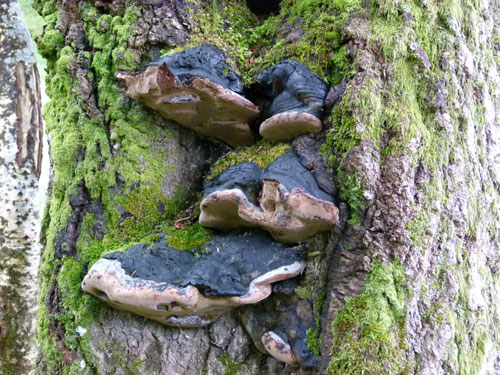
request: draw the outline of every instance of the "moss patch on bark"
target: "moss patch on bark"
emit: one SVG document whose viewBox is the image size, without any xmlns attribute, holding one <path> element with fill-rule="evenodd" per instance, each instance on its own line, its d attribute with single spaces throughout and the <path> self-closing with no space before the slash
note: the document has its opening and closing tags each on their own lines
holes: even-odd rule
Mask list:
<svg viewBox="0 0 500 375">
<path fill-rule="evenodd" d="M 334 339 L 332 350 L 332 356 L 328 369 L 328 375 L 369 374 L 410 374 L 411 366 L 406 358 L 405 351 L 406 347 L 404 342 L 405 332 L 405 299 L 408 292 L 402 266 L 396 260 L 386 265 L 375 263 L 361 294 L 354 298 L 347 300 L 343 311 L 339 313 L 333 323 Z"/>
</svg>

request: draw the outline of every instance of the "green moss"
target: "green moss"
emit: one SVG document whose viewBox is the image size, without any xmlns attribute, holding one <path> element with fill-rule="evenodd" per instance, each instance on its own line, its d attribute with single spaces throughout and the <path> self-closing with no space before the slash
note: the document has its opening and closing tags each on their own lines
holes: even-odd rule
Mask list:
<svg viewBox="0 0 500 375">
<path fill-rule="evenodd" d="M 488 359 L 488 349 L 492 350 L 500 337 L 500 332 L 496 326 L 491 326 L 491 309 L 485 306 L 474 311 L 469 308 L 469 301 L 472 284 L 470 272 L 471 266 L 468 261 L 467 249 L 459 245 L 457 249 L 459 263 L 446 266 L 447 271 L 455 275 L 460 289 L 453 301 L 444 304 L 434 305 L 427 313 L 426 317 L 436 324 L 441 324 L 440 319 L 450 326 L 454 335 L 450 343 L 448 353 L 451 361 L 457 368 L 457 373 L 471 375 L 480 373 Z M 481 277 L 485 278 L 485 284 L 493 283 L 493 277 L 486 269 L 480 270 Z M 438 292 L 444 294 L 448 291 L 444 289 L 447 283 L 436 283 Z"/>
<path fill-rule="evenodd" d="M 37 43 L 39 51 L 43 56 L 47 58 L 54 57 L 57 53 L 58 49 L 62 48 L 64 44 L 64 37 L 61 33 L 56 30 L 50 30 L 45 32 L 42 37 L 37 40 Z"/>
<path fill-rule="evenodd" d="M 361 184 L 356 173 L 350 174 L 341 169 L 337 172 L 337 178 L 336 182 L 339 187 L 339 198 L 347 203 L 350 211 L 350 217 L 347 224 L 356 225 L 362 225 L 361 219 L 362 215 L 366 209 L 366 201 L 362 193 Z"/>
<path fill-rule="evenodd" d="M 240 75 L 247 71 L 246 64 L 252 54 L 250 47 L 249 41 L 253 40 L 253 35 L 254 29 L 258 24 L 258 20 L 256 16 L 251 13 L 244 2 L 237 0 L 213 0 L 209 2 L 201 1 L 194 2 L 199 10 L 194 11 L 195 6 L 190 8 L 194 25 L 190 33 L 190 38 L 187 44 L 178 49 L 163 51 L 168 54 L 198 46 L 203 43 L 211 44 L 226 52 L 227 62 L 232 70 L 237 71 Z M 190 4 L 188 1 L 187 5 L 189 8 Z"/>
<path fill-rule="evenodd" d="M 451 328 L 455 336 L 449 345 L 447 362 L 461 374 L 478 374 L 487 356 L 487 349 L 499 336 L 497 330 L 488 323 L 488 311 L 469 311 L 470 270 L 462 237 L 457 236 L 457 225 L 450 220 L 443 208 L 448 206 L 451 186 L 456 189 L 455 181 L 443 179 L 442 172 L 449 164 L 464 163 L 461 157 L 471 152 L 464 144 L 463 136 L 468 124 L 460 109 L 452 105 L 458 101 L 456 78 L 465 93 L 477 90 L 472 80 L 463 77 L 460 71 L 450 73 L 441 65 L 443 61 L 456 62 L 456 26 L 460 27 L 473 54 L 477 45 L 477 31 L 473 27 L 481 17 L 480 7 L 467 1 L 428 2 L 425 7 L 415 2 L 407 2 L 402 6 L 389 0 L 373 7 L 367 20 L 371 33 L 367 48 L 377 47 L 386 65 L 387 81 L 383 86 L 369 78 L 354 96 L 346 96 L 332 116 L 333 129 L 330 133 L 327 149 L 331 167 L 335 170 L 343 161 L 348 151 L 363 138 L 372 140 L 384 159 L 389 156 L 403 156 L 412 158 L 414 168 L 420 166 L 430 177 L 419 189 L 419 207 L 412 207 L 415 216 L 406 225 L 414 246 L 422 252 L 428 252 L 438 241 L 454 243 L 459 263 L 446 271 L 458 278 L 460 287 L 456 301 L 446 301 L 450 291 L 438 289 L 441 282 L 438 275 L 435 282 L 420 295 L 423 300 L 432 301 L 432 305 L 423 315 L 424 324 L 435 326 L 447 323 Z M 470 188 L 470 200 L 467 205 L 466 220 L 465 233 L 473 241 L 478 235 L 478 222 L 486 222 L 490 219 L 481 202 L 490 182 L 481 179 L 482 188 L 469 170 L 463 174 Z M 449 119 L 448 130 L 444 131 L 439 121 L 439 112 L 431 108 L 426 96 L 432 97 L 436 82 L 440 84 L 440 89 L 448 94 L 446 102 Z M 470 114 L 474 122 L 473 133 L 485 123 L 483 110 L 472 105 Z M 409 46 L 415 43 L 425 51 L 430 63 L 429 69 L 424 69 L 422 63 Z M 478 142 L 478 164 L 487 165 L 482 159 L 484 152 L 482 144 Z M 481 65 L 495 64 L 494 57 L 486 55 Z M 410 13 L 413 20 L 409 23 L 402 19 L 403 12 Z M 420 146 L 411 153 L 409 144 L 416 141 Z M 489 284 L 487 272 L 482 276 L 485 284 Z M 487 194 L 497 200 L 498 192 Z M 435 222 L 440 222 L 438 233 L 435 227 Z M 436 296 L 442 296 L 443 300 L 436 301 Z"/>
<path fill-rule="evenodd" d="M 325 0 L 306 0 L 296 1 L 290 0 L 281 2 L 281 10 L 279 14 L 265 19 L 253 15 L 242 1 L 234 0 L 213 0 L 209 2 L 195 1 L 198 11 L 190 11 L 194 22 L 189 42 L 185 45 L 176 49 L 163 51 L 169 54 L 207 43 L 214 45 L 226 52 L 227 61 L 231 69 L 242 75 L 247 85 L 255 81 L 257 76 L 263 69 L 271 66 L 286 58 L 293 58 L 309 66 L 318 74 L 331 83 L 337 84 L 342 77 L 353 73 L 347 57 L 347 50 L 341 38 L 341 27 L 352 10 L 359 8 L 360 4 L 359 0 L 340 0 L 332 2 Z"/>
<path fill-rule="evenodd" d="M 249 147 L 229 152 L 217 161 L 212 168 L 206 180 L 210 180 L 230 167 L 245 162 L 252 162 L 256 164 L 261 168 L 265 168 L 280 156 L 285 154 L 285 150 L 292 149 L 290 145 L 268 140 L 262 140 Z"/>
<path fill-rule="evenodd" d="M 88 313 L 96 306 L 87 306 L 92 299 L 82 294 L 79 287 L 85 267 L 90 266 L 105 253 L 127 248 L 133 243 L 158 240 L 160 231 L 164 233 L 172 246 L 182 249 L 200 248 L 210 237 L 210 233 L 197 224 L 179 229 L 163 224 L 173 219 L 180 208 L 181 196 L 167 199 L 161 192 L 161 182 L 170 171 L 165 168 L 165 152 L 154 146 L 156 140 L 171 137 L 169 130 L 157 125 L 156 116 L 146 111 L 138 103 L 126 101 L 116 86 L 115 75 L 118 70 L 136 70 L 139 60 L 127 44 L 141 9 L 129 5 L 123 14 L 114 16 L 103 14 L 88 1 L 80 9 L 87 41 L 91 50 L 77 53 L 70 47 L 64 47 L 64 38 L 55 27 L 57 19 L 56 1 L 35 1 L 35 7 L 44 17 L 47 25 L 44 35 L 39 41 L 41 51 L 48 60 L 49 77 L 47 91 L 52 100 L 45 108 L 45 117 L 52 140 L 52 156 L 55 174 L 52 195 L 48 206 L 49 212 L 44 227 L 47 249 L 43 258 L 41 300 L 45 301 L 50 285 L 57 282 L 63 294 L 62 313 L 61 317 L 49 316 L 44 305 L 40 309 L 39 337 L 44 337 L 41 343 L 41 350 L 49 372 L 74 371 L 65 366 L 61 354 L 49 332 L 50 322 L 57 318 L 66 327 L 68 347 L 80 347 L 87 364 L 92 367 L 93 359 L 84 337 L 76 335 L 76 327 L 89 327 Z M 252 46 L 265 43 L 267 31 L 280 26 L 285 14 L 269 18 L 267 23 L 259 27 L 259 20 L 249 12 L 242 1 L 224 1 L 210 4 L 199 3 L 200 11 L 193 15 L 195 23 L 190 42 L 183 49 L 206 41 L 226 51 L 231 68 L 252 79 L 263 65 L 252 61 L 267 49 L 272 48 L 274 57 L 269 62 L 277 62 L 279 50 L 269 43 L 257 52 Z M 101 205 L 107 232 L 101 240 L 93 235 L 100 221 L 90 213 L 84 216 L 77 246 L 78 255 L 76 259 L 59 261 L 54 258 L 53 249 L 57 233 L 64 229 L 72 211 L 68 197 L 77 192 L 82 180 L 93 201 Z M 212 172 L 211 177 L 229 167 L 243 161 L 253 161 L 264 168 L 291 146 L 262 141 L 252 147 L 231 153 L 217 163 Z M 103 115 L 89 116 L 88 104 L 78 95 L 79 85 L 70 68 L 71 61 L 79 61 L 91 68 L 87 78 L 93 79 L 98 109 Z M 330 60 L 340 62 L 345 60 L 345 47 L 326 59 L 316 51 L 321 60 L 316 67 L 330 64 Z M 312 62 L 313 50 L 301 52 L 301 60 Z M 304 2 L 303 10 L 298 10 L 297 17 L 307 8 L 311 11 L 317 4 Z M 111 154 L 110 141 L 121 146 Z M 121 186 L 117 194 L 118 175 Z"/>
<path fill-rule="evenodd" d="M 355 374 L 410 374 L 411 370 L 409 363 L 406 359 L 404 338 L 405 328 L 405 297 L 408 293 L 402 267 L 396 260 L 386 265 L 379 263 L 374 264 L 367 280 L 360 295 L 347 300 L 343 310 L 338 314 L 333 324 L 334 341 L 328 371 L 329 375 L 340 374 L 344 375 Z"/>
<path fill-rule="evenodd" d="M 137 240 L 154 231 L 157 225 L 168 219 L 173 219 L 181 209 L 184 198 L 182 193 L 178 193 L 174 199 L 167 199 L 161 191 L 160 187 L 152 186 L 140 186 L 117 198 L 116 201 L 127 213 L 128 218 L 121 220 L 119 226 L 110 233 L 123 241 Z"/>
<path fill-rule="evenodd" d="M 307 300 L 311 300 L 312 298 L 313 292 L 312 288 L 313 288 L 306 280 L 305 284 L 307 285 L 303 286 L 300 286 L 296 288 L 295 289 L 295 293 L 300 297 L 303 299 Z"/>
<path fill-rule="evenodd" d="M 254 30 L 254 44 L 256 48 L 256 56 L 249 70 L 249 80 L 265 67 L 271 66 L 286 58 L 293 58 L 309 66 L 314 72 L 333 84 L 337 84 L 343 76 L 353 74 L 347 56 L 347 51 L 342 40 L 341 33 L 342 25 L 352 11 L 359 8 L 361 3 L 359 0 L 339 0 L 335 1 L 319 0 L 286 0 L 281 3 L 281 9 L 279 15 L 269 18 Z"/>
<path fill-rule="evenodd" d="M 130 375 L 142 375 L 143 372 L 141 370 L 142 364 L 145 362 L 138 357 L 128 369 Z"/>
<path fill-rule="evenodd" d="M 209 230 L 203 227 L 198 223 L 196 223 L 191 226 L 186 226 L 179 229 L 175 228 L 175 226 L 163 226 L 162 231 L 166 237 L 168 244 L 173 247 L 180 250 L 193 250 L 197 248 L 201 248 L 203 244 L 207 243 L 210 240 L 212 232 Z"/>
<path fill-rule="evenodd" d="M 87 294 L 84 294 L 81 288 L 81 284 L 84 274 L 84 265 L 80 262 L 73 258 L 63 258 L 62 265 L 57 280 L 61 292 L 62 300 L 62 313 L 64 314 L 56 319 L 63 323 L 66 331 L 65 338 L 65 343 L 69 349 L 77 349 L 82 347 L 82 339 L 76 330 L 79 327 L 88 328 L 95 319 L 97 307 L 99 306 L 99 301 Z M 89 335 L 85 334 L 87 340 Z"/>
<path fill-rule="evenodd" d="M 306 332 L 306 342 L 309 349 L 314 355 L 319 357 L 321 353 L 320 354 L 321 342 L 320 336 L 321 326 L 321 311 L 323 306 L 326 293 L 322 293 L 315 302 L 314 310 L 315 314 L 315 328 L 309 328 Z"/>
<path fill-rule="evenodd" d="M 36 2 L 35 7 L 45 18 L 47 25 L 44 35 L 40 40 L 41 51 L 48 60 L 47 94 L 52 98 L 43 111 L 51 138 L 51 152 L 54 168 L 53 192 L 47 207 L 49 211 L 44 224 L 46 247 L 42 261 L 42 283 L 40 300 L 45 301 L 50 285 L 56 282 L 62 293 L 61 316 L 48 316 L 44 303 L 40 306 L 38 333 L 41 340 L 42 357 L 49 373 L 66 373 L 76 370 L 66 366 L 49 330 L 50 321 L 58 320 L 66 329 L 66 345 L 71 348 L 80 348 L 88 367 L 92 368 L 93 358 L 85 336 L 81 337 L 74 330 L 79 326 L 87 329 L 96 300 L 80 292 L 83 270 L 109 251 L 124 248 L 142 239 L 151 240 L 158 236 L 160 224 L 175 217 L 186 197 L 179 189 L 174 197 L 166 197 L 162 191 L 162 182 L 173 170 L 164 163 L 167 151 L 157 147 L 158 142 L 164 142 L 172 137 L 170 130 L 160 125 L 157 117 L 135 102 L 127 102 L 116 86 L 115 75 L 117 70 L 134 70 L 137 66 L 136 56 L 128 49 L 128 42 L 133 32 L 133 23 L 137 20 L 139 9 L 129 5 L 122 15 L 103 15 L 88 1 L 79 10 L 83 20 L 86 37 L 92 51 L 75 52 L 70 46 L 64 46 L 64 38 L 55 28 L 52 18 L 57 11 L 55 2 Z M 57 234 L 65 228 L 72 211 L 68 198 L 79 191 L 82 181 L 93 202 L 101 207 L 102 217 L 97 218 L 90 214 L 84 216 L 77 245 L 77 257 L 72 259 L 55 260 L 54 245 Z M 75 60 L 90 68 L 88 78 L 93 79 L 97 108 L 79 95 L 81 81 L 74 76 L 70 66 Z M 95 237 L 97 226 L 104 226 L 107 232 L 102 239 Z M 111 141 L 120 147 L 112 152 Z"/>
<path fill-rule="evenodd" d="M 433 320 L 439 324 L 442 324 L 443 322 L 444 317 L 443 316 L 439 311 L 443 309 L 443 307 L 444 307 L 442 302 L 438 302 L 425 311 L 422 317 L 425 320 L 429 320 L 429 319 Z"/>
<path fill-rule="evenodd" d="M 195 26 L 188 47 L 207 41 L 226 51 L 231 68 L 244 75 L 246 82 L 252 82 L 262 69 L 288 57 L 302 61 L 331 83 L 337 83 L 342 76 L 352 77 L 356 61 L 349 61 L 345 41 L 341 38 L 343 25 L 354 17 L 361 17 L 371 31 L 363 50 L 381 64 L 381 72 L 367 73 L 362 81 L 351 82 L 341 103 L 330 116 L 331 128 L 323 151 L 335 176 L 341 199 L 349 204 L 351 224 L 358 224 L 365 207 L 361 183 L 355 173 L 348 174 L 340 168 L 348 152 L 363 139 L 371 139 L 382 156 L 382 163 L 390 156 L 410 156 L 414 167 L 421 166 L 431 174 L 431 189 L 426 189 L 420 210 L 406 226 L 416 247 L 423 249 L 427 246 L 433 202 L 446 202 L 446 190 L 438 184 L 440 167 L 457 159 L 456 150 L 452 152 L 453 134 L 460 134 L 465 120 L 451 110 L 451 131 L 444 131 L 438 124 L 438 114 L 425 98 L 439 80 L 448 93 L 447 103 L 452 109 L 456 95 L 455 81 L 439 68 L 446 52 L 455 50 L 457 41 L 451 26 L 464 25 L 463 33 L 474 51 L 477 36 L 474 18 L 480 14 L 476 4 L 465 0 L 420 3 L 387 1 L 362 4 L 366 11 L 356 12 L 362 3 L 355 0 L 284 0 L 280 13 L 263 21 L 251 15 L 242 1 L 199 2 L 200 11 L 194 14 Z M 47 245 L 42 264 L 42 302 L 60 266 L 63 272 L 57 278 L 64 295 L 62 322 L 68 327 L 68 344 L 84 346 L 84 338 L 76 337 L 73 330 L 77 321 L 84 322 L 85 298 L 76 291 L 84 268 L 107 252 L 125 248 L 135 241 L 155 239 L 162 230 L 176 247 L 188 249 L 195 243 L 202 244 L 208 237 L 200 227 L 188 227 L 178 230 L 161 222 L 173 216 L 158 212 L 158 207 L 167 203 L 162 196 L 159 181 L 168 172 L 163 164 L 165 155 L 160 151 L 150 152 L 156 139 L 170 136 L 169 131 L 156 125 L 155 117 L 137 104 L 126 102 L 115 86 L 116 70 L 136 70 L 138 60 L 126 43 L 140 10 L 130 5 L 123 15 L 102 15 L 89 1 L 81 11 L 87 40 L 92 50 L 76 55 L 70 47 L 63 49 L 63 41 L 55 28 L 57 17 L 56 0 L 35 0 L 35 5 L 47 23 L 46 34 L 41 40 L 43 52 L 49 59 L 49 94 L 53 99 L 44 112 L 52 138 L 55 175 L 52 196 L 49 203 L 50 217 L 44 224 Z M 405 373 L 403 315 L 401 308 L 404 298 L 399 265 L 376 265 L 361 295 L 349 301 L 334 323 L 335 338 L 329 373 Z M 457 369 L 464 374 L 476 374 L 486 354 L 489 326 L 483 313 L 468 311 L 466 301 L 470 282 L 465 278 L 461 281 L 460 308 L 448 310 L 445 317 L 453 326 Z M 75 192 L 83 180 L 93 199 L 102 205 L 108 232 L 101 241 L 91 235 L 98 220 L 90 214 L 84 217 L 76 261 L 55 260 L 52 250 L 56 234 L 64 228 L 71 213 L 68 197 Z M 263 144 L 234 152 L 216 164 L 209 178 L 240 162 L 253 160 L 265 167 L 289 146 Z M 90 119 L 84 102 L 78 95 L 78 83 L 70 74 L 69 63 L 76 58 L 92 67 L 89 77 L 95 81 L 99 110 L 106 115 Z M 40 308 L 39 336 L 44 359 L 50 362 L 49 370 L 65 367 L 61 355 L 48 331 L 50 322 L 58 317 L 48 316 L 43 302 Z M 477 236 L 477 220 L 481 205 L 476 202 L 470 206 L 468 237 Z M 429 57 L 430 67 L 427 71 L 409 46 L 416 42 Z M 308 332 L 308 344 L 315 349 L 317 328 Z M 480 108 L 472 108 L 478 124 L 485 120 Z M 416 140 L 421 143 L 416 152 L 408 152 L 408 145 Z M 109 139 L 121 146 L 112 158 Z M 411 28 L 402 17 L 406 12 L 412 15 Z M 466 265 L 462 264 L 457 273 L 467 274 Z M 117 175 L 123 184 L 116 195 Z M 311 296 L 311 289 L 300 291 L 304 297 Z M 69 308 L 74 308 L 78 319 L 68 314 Z M 123 209 L 130 214 L 123 225 Z M 436 310 L 430 311 L 427 318 L 437 317 Z M 90 350 L 84 354 L 92 362 Z M 466 91 L 478 90 L 471 85 Z M 152 201 L 142 199 L 149 195 Z"/>
<path fill-rule="evenodd" d="M 233 362 L 229 353 L 224 353 L 226 354 L 221 355 L 218 360 L 224 367 L 225 371 L 224 370 L 224 375 L 237 375 L 242 369 L 243 364 L 239 363 L 235 363 Z"/>
<path fill-rule="evenodd" d="M 420 164 L 431 170 L 437 170 L 448 161 L 450 139 L 446 134 L 437 129 L 437 113 L 431 108 L 426 96 L 437 80 L 443 79 L 443 74 L 439 68 L 440 55 L 452 44 L 452 37 L 442 29 L 437 15 L 438 11 L 433 5 L 425 8 L 412 2 L 406 2 L 403 9 L 393 2 L 386 2 L 382 5 L 373 5 L 368 13 L 352 14 L 366 24 L 370 31 L 366 49 L 371 52 L 373 58 L 384 62 L 390 69 L 388 78 L 383 88 L 378 76 L 367 75 L 361 87 L 348 87 L 343 100 L 334 110 L 330 118 L 333 125 L 321 150 L 327 158 L 335 179 L 340 185 L 339 192 L 340 196 L 349 196 L 352 185 L 349 180 L 347 184 L 342 183 L 345 176 L 340 167 L 343 163 L 349 151 L 363 139 L 371 140 L 382 155 L 382 164 L 387 156 L 397 156 L 408 152 L 407 147 L 410 141 L 420 140 L 420 146 L 416 152 L 409 155 L 413 160 L 415 166 Z M 419 59 L 411 52 L 410 44 L 417 42 L 428 56 L 431 68 L 425 72 Z M 415 21 L 410 27 L 405 27 L 402 15 L 403 11 L 411 14 Z M 359 199 L 351 200 L 362 211 L 362 197 L 358 195 Z M 356 219 L 351 216 L 351 223 L 355 223 Z M 421 79 L 414 79 L 417 74 Z"/>
</svg>

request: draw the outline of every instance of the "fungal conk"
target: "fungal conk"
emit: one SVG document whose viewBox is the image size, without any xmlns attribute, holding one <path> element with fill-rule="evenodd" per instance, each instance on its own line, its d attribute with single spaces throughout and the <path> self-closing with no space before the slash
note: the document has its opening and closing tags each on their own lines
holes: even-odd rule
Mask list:
<svg viewBox="0 0 500 375">
<path fill-rule="evenodd" d="M 198 47 L 179 53 L 164 57 L 149 64 L 145 71 L 139 73 L 121 72 L 117 73 L 117 79 L 126 88 L 125 94 L 162 114 L 166 118 L 172 120 L 202 135 L 218 139 L 233 147 L 250 145 L 254 141 L 250 126 L 251 122 L 259 116 L 259 108 L 241 95 L 243 88 L 240 78 L 233 72 L 228 73 L 228 69 L 223 52 L 212 46 L 204 44 Z"/>
<path fill-rule="evenodd" d="M 291 140 L 300 135 L 319 132 L 322 128 L 321 117 L 323 113 L 325 100 L 330 86 L 304 65 L 292 60 L 284 60 L 272 68 L 263 72 L 258 78 L 267 91 L 269 96 L 273 100 L 264 112 L 265 121 L 260 125 L 259 132 L 263 138 L 281 141 Z"/>
<path fill-rule="evenodd" d="M 265 232 L 255 231 L 249 233 L 233 232 L 223 236 L 215 236 L 199 252 L 179 251 L 169 246 L 164 242 L 136 245 L 124 251 L 106 255 L 92 266 L 82 282 L 83 290 L 97 297 L 107 304 L 120 310 L 129 311 L 167 325 L 190 327 L 206 326 L 219 316 L 237 306 L 256 303 L 268 297 L 272 293 L 271 283 L 298 276 L 303 270 L 304 264 L 297 254 L 296 249 L 271 240 Z"/>
<path fill-rule="evenodd" d="M 229 168 L 205 185 L 204 197 L 201 203 L 201 214 L 199 220 L 200 224 L 206 227 L 227 231 L 238 227 L 258 227 L 271 233 L 272 237 L 278 241 L 286 243 L 296 243 L 304 241 L 318 233 L 329 230 L 338 223 L 338 208 L 334 205 L 332 197 L 320 189 L 311 172 L 303 167 L 294 152 L 289 152 L 279 157 L 264 170 L 260 170 L 254 163 L 243 163 Z"/>
</svg>

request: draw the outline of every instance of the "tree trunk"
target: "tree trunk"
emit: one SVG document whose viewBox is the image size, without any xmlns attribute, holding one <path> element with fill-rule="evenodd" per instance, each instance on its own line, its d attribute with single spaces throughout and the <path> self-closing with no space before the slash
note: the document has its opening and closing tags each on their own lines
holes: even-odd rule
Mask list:
<svg viewBox="0 0 500 375">
<path fill-rule="evenodd" d="M 241 323 L 248 311 L 282 311 L 283 299 L 275 294 L 255 308 L 241 308 L 220 318 L 207 329 L 172 329 L 124 312 L 113 310 L 81 292 L 80 284 L 87 269 L 105 253 L 129 247 L 132 243 L 154 241 L 161 230 L 172 233 L 168 222 L 193 213 L 202 180 L 212 163 L 229 148 L 198 136 L 125 97 L 115 78 L 117 71 L 139 71 L 164 51 L 210 43 L 225 51 L 230 66 L 250 85 L 262 69 L 289 57 L 301 61 L 333 86 L 347 81 L 346 91 L 330 113 L 320 134 L 298 138 L 292 145 L 304 162 L 320 168 L 323 157 L 333 182 L 342 220 L 333 232 L 316 236 L 303 245 L 308 263 L 293 296 L 284 299 L 308 316 L 307 345 L 318 356 L 318 366 L 308 373 L 352 374 L 500 374 L 499 337 L 499 234 L 500 82 L 499 1 L 360 2 L 356 1 L 291 0 L 282 2 L 279 14 L 255 17 L 242 1 L 111 1 L 36 0 L 36 7 L 48 23 L 38 47 L 48 61 L 48 93 L 51 99 L 44 112 L 51 140 L 53 171 L 50 200 L 44 222 L 45 248 L 42 259 L 38 335 L 41 350 L 36 369 L 39 374 L 302 374 L 309 370 L 290 367 L 259 351 Z"/>
<path fill-rule="evenodd" d="M 36 325 L 38 270 L 40 260 L 39 225 L 36 197 L 41 164 L 42 124 L 40 94 L 38 73 L 33 54 L 33 45 L 18 2 L 11 0 L 0 4 L 0 58 L 2 62 L 0 69 L 0 145 L 0 240 L 1 244 L 0 267 L 0 373 L 5 374 L 26 374 L 31 373 L 35 355 L 35 333 Z"/>
</svg>

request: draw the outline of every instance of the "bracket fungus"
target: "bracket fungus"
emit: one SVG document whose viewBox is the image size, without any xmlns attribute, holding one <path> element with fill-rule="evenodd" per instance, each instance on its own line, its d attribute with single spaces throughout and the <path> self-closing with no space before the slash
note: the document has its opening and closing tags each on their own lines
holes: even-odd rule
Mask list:
<svg viewBox="0 0 500 375">
<path fill-rule="evenodd" d="M 83 290 L 99 298 L 112 307 L 141 315 L 166 325 L 192 327 L 206 326 L 220 315 L 239 305 L 254 304 L 268 297 L 272 291 L 272 283 L 297 276 L 303 271 L 304 263 L 297 254 L 297 249 L 272 241 L 265 232 L 254 231 L 248 234 L 233 232 L 223 236 L 215 236 L 197 253 L 176 250 L 163 242 L 136 245 L 122 252 L 108 254 L 94 264 L 85 277 L 82 283 Z"/>
<path fill-rule="evenodd" d="M 268 331 L 262 335 L 261 340 L 267 352 L 272 356 L 282 362 L 294 367 L 299 365 L 299 362 L 288 342 L 284 339 L 278 334 L 272 331 Z"/>
<path fill-rule="evenodd" d="M 300 135 L 318 132 L 322 129 L 321 117 L 324 107 L 324 102 L 330 86 L 322 80 L 304 65 L 292 60 L 284 60 L 272 68 L 265 71 L 258 77 L 269 93 L 272 101 L 263 114 L 266 119 L 260 126 L 259 132 L 263 138 L 281 141 L 293 139 Z"/>
<path fill-rule="evenodd" d="M 205 44 L 198 47 L 165 57 L 150 63 L 144 72 L 137 73 L 129 72 L 117 72 L 117 79 L 125 88 L 126 95 L 161 113 L 165 118 L 170 119 L 202 135 L 218 139 L 234 147 L 248 145 L 253 143 L 253 137 L 250 127 L 250 123 L 259 116 L 259 110 L 257 106 L 242 96 L 242 86 L 240 78 L 233 72 L 225 73 L 228 69 L 223 52 L 213 46 Z"/>
<path fill-rule="evenodd" d="M 338 208 L 334 205 L 332 197 L 320 189 L 311 172 L 304 168 L 293 152 L 288 151 L 262 171 L 253 163 L 244 163 L 230 167 L 205 185 L 204 197 L 201 204 L 200 224 L 206 227 L 227 231 L 239 227 L 256 227 L 269 231 L 275 240 L 286 243 L 296 243 L 304 241 L 317 233 L 329 230 L 338 222 Z"/>
<path fill-rule="evenodd" d="M 264 354 L 269 354 L 280 361 L 292 366 L 300 366 L 304 370 L 317 369 L 320 364 L 319 358 L 310 350 L 307 341 L 308 330 L 314 325 L 314 316 L 310 304 L 302 299 L 294 299 L 296 285 L 297 280 L 290 279 L 280 283 L 273 284 L 273 298 L 262 302 L 249 309 L 240 309 L 239 314 L 240 321 L 258 350 Z M 291 287 L 291 291 L 287 290 Z"/>
</svg>

